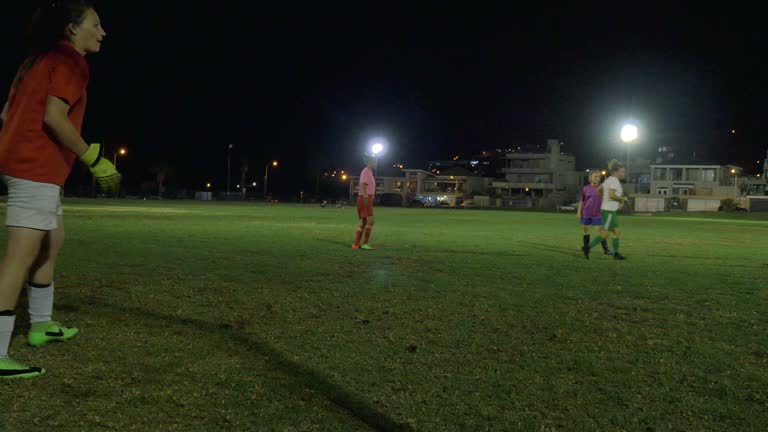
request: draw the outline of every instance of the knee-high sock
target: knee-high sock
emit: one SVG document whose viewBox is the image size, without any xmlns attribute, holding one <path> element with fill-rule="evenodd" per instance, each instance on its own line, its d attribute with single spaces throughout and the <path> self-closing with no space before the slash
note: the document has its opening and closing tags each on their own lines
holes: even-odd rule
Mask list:
<svg viewBox="0 0 768 432">
<path fill-rule="evenodd" d="M 15 314 L 11 311 L 0 312 L 0 358 L 7 357 L 10 343 L 15 321 Z"/>
<path fill-rule="evenodd" d="M 354 245 L 360 245 L 360 242 L 363 235 L 363 227 L 361 224 L 357 229 L 356 231 Z"/>
<path fill-rule="evenodd" d="M 369 243 L 373 227 L 371 226 L 366 226 L 364 236 L 364 244 L 368 244 Z"/>
<path fill-rule="evenodd" d="M 604 239 L 600 236 L 595 236 L 592 240 L 588 246 L 590 249 L 596 246 L 604 241 Z"/>
<path fill-rule="evenodd" d="M 29 308 L 30 324 L 50 322 L 52 318 L 54 299 L 54 284 L 46 285 L 39 285 L 28 281 L 27 286 Z"/>
</svg>

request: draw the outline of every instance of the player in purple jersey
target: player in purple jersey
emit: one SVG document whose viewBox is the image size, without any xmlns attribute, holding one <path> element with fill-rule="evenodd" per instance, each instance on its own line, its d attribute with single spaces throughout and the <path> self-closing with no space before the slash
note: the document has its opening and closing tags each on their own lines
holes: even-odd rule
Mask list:
<svg viewBox="0 0 768 432">
<path fill-rule="evenodd" d="M 590 174 L 590 184 L 585 186 L 582 191 L 581 198 L 578 209 L 577 216 L 583 227 L 583 243 L 585 247 L 590 244 L 590 225 L 599 229 L 602 225 L 601 211 L 602 197 L 602 185 L 600 185 L 601 175 L 600 171 L 592 171 Z M 613 255 L 609 249 L 607 239 L 604 239 L 601 244 L 606 255 Z"/>
</svg>

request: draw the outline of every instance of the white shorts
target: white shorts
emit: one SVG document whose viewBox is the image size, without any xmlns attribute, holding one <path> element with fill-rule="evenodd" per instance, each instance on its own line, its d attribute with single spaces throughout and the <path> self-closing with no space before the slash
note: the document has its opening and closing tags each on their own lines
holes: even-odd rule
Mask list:
<svg viewBox="0 0 768 432">
<path fill-rule="evenodd" d="M 27 228 L 44 231 L 51 231 L 58 228 L 58 219 L 63 214 L 60 197 L 61 187 L 57 185 L 31 181 L 3 175 L 2 178 L 8 189 L 8 196 L 6 220 L 6 226 Z"/>
</svg>

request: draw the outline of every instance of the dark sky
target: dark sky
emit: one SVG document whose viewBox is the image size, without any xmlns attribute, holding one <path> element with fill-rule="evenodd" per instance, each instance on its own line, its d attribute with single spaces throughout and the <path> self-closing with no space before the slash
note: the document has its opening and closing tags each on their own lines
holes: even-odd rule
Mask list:
<svg viewBox="0 0 768 432">
<path fill-rule="evenodd" d="M 550 2 L 537 11 L 514 2 L 381 2 L 210 2 L 168 1 L 160 2 L 102 2 L 97 5 L 108 35 L 101 54 L 88 58 L 93 70 L 85 132 L 88 139 L 127 146 L 131 154 L 122 166 L 131 183 L 148 178 L 151 165 L 168 164 L 174 169 L 168 183 L 196 187 L 209 180 L 224 188 L 227 144 L 234 144 L 233 173 L 238 172 L 240 157 L 251 160 L 251 177 L 262 177 L 266 159 L 282 161 L 274 182 L 279 190 L 313 190 L 315 171 L 336 167 L 357 171 L 367 136 L 385 135 L 391 143 L 387 160 L 424 168 L 425 161 L 513 145 L 538 144 L 558 136 L 577 157 L 580 167 L 595 166 L 622 153 L 616 137 L 622 121 L 633 117 L 641 126 L 642 138 L 634 151 L 650 155 L 659 145 L 671 145 L 721 162 L 752 161 L 764 159 L 766 147 L 766 38 L 764 12 L 734 3 L 712 7 L 645 3 L 635 8 L 629 6 L 597 7 L 584 2 L 562 8 Z M 4 41 L 0 66 L 0 83 L 7 87 L 23 54 L 21 34 L 32 11 L 30 0 L 7 1 L 0 19 L 0 35 Z"/>
</svg>

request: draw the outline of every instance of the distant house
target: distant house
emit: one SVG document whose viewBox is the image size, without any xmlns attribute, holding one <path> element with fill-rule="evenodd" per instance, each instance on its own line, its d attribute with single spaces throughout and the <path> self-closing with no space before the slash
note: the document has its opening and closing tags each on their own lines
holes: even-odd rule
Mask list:
<svg viewBox="0 0 768 432">
<path fill-rule="evenodd" d="M 762 209 L 767 201 L 763 198 L 766 193 L 766 180 L 764 175 L 746 176 L 742 168 L 735 165 L 724 165 L 693 160 L 684 162 L 678 161 L 652 164 L 651 191 L 650 195 L 635 198 L 635 211 L 652 212 L 674 209 L 692 211 L 717 211 L 722 200 L 727 198 L 736 199 L 740 205 L 754 211 Z"/>
<path fill-rule="evenodd" d="M 505 207 L 504 203 L 518 202 L 522 200 L 528 200 L 540 208 L 546 208 L 567 201 L 574 201 L 582 187 L 586 182 L 586 172 L 576 170 L 576 160 L 574 156 L 562 152 L 560 141 L 555 139 L 547 140 L 546 150 L 531 153 L 521 152 L 510 153 L 506 154 L 504 168 L 502 168 L 503 179 L 493 181 L 492 187 L 496 195 Z"/>
<path fill-rule="evenodd" d="M 651 165 L 652 176 L 651 181 L 651 194 L 665 196 L 687 196 L 694 195 L 718 197 L 735 197 L 741 194 L 739 184 L 744 183 L 743 168 L 732 165 L 722 165 L 697 161 L 696 162 L 655 164 Z"/>
</svg>

